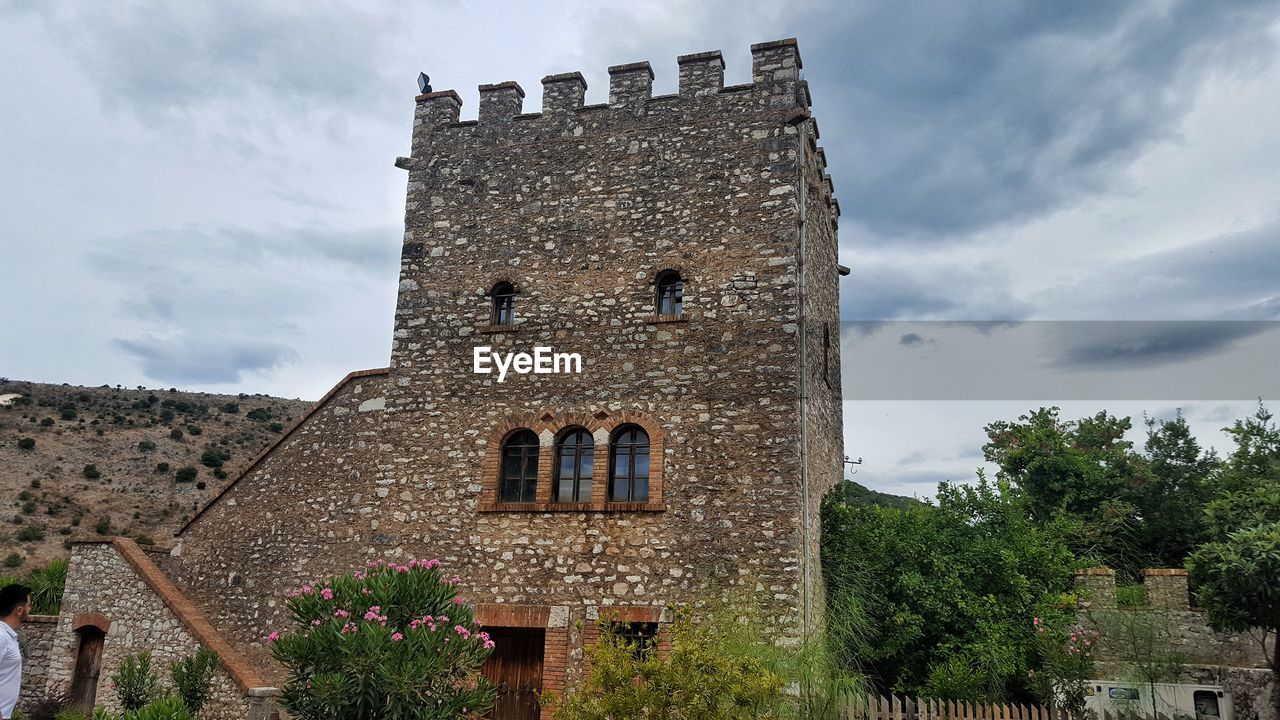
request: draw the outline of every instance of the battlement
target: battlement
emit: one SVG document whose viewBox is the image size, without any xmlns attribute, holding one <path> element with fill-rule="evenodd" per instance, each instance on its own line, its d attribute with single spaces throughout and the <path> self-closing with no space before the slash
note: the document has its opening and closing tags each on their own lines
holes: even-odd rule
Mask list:
<svg viewBox="0 0 1280 720">
<path fill-rule="evenodd" d="M 802 65 L 797 40 L 790 38 L 751 45 L 752 83 L 725 87 L 724 82 L 725 61 L 719 50 L 682 55 L 677 58 L 679 89 L 674 95 L 653 96 L 654 70 L 647 60 L 608 67 L 609 87 L 607 104 L 584 105 L 587 82 L 580 71 L 544 76 L 541 112 L 524 112 L 525 90 L 515 81 L 481 85 L 477 119 L 460 122 L 462 99 L 453 89 L 418 95 L 414 124 L 413 156 L 425 155 L 434 138 L 446 137 L 464 142 L 471 138 L 492 144 L 502 140 L 521 141 L 545 134 L 552 136 L 578 136 L 595 128 L 646 118 L 673 119 L 685 113 L 760 111 L 808 108 L 810 101 L 807 85 L 799 76 Z"/>
<path fill-rule="evenodd" d="M 1167 569 L 1144 569 L 1143 574 L 1143 586 L 1147 595 L 1147 603 L 1152 607 L 1170 610 L 1189 610 L 1191 606 L 1189 595 L 1187 570 L 1179 568 Z M 1081 602 L 1093 607 L 1105 608 L 1117 606 L 1115 571 L 1109 568 L 1099 567 L 1080 570 L 1075 573 L 1075 582 L 1077 590 L 1081 591 Z"/>
</svg>

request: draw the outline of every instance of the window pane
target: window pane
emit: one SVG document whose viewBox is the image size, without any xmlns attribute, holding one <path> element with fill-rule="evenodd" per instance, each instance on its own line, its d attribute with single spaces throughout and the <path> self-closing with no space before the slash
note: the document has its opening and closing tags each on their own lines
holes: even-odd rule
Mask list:
<svg viewBox="0 0 1280 720">
<path fill-rule="evenodd" d="M 634 475 L 639 478 L 647 478 L 649 474 L 649 456 L 647 452 L 636 453 L 634 467 Z"/>
<path fill-rule="evenodd" d="M 633 493 L 632 500 L 636 502 L 646 502 L 648 499 L 648 477 L 638 477 L 633 482 Z"/>
<path fill-rule="evenodd" d="M 628 500 L 628 482 L 625 478 L 619 477 L 615 477 L 612 481 L 610 491 L 610 501 L 624 502 Z"/>
<path fill-rule="evenodd" d="M 629 475 L 629 466 L 630 450 L 621 446 L 615 451 L 612 469 L 612 476 L 624 478 Z"/>
</svg>

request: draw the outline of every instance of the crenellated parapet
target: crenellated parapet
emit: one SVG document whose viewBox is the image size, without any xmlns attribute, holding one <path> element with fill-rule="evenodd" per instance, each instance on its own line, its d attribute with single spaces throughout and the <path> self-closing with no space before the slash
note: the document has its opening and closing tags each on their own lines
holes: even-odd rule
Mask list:
<svg viewBox="0 0 1280 720">
<path fill-rule="evenodd" d="M 682 55 L 677 58 L 679 88 L 676 94 L 653 96 L 654 69 L 647 60 L 608 67 L 609 86 L 607 103 L 587 106 L 584 101 L 588 83 L 579 71 L 543 77 L 543 104 L 539 112 L 527 112 L 523 106 L 525 92 L 517 82 L 509 81 L 480 86 L 479 109 L 475 120 L 459 121 L 462 99 L 452 90 L 417 95 L 413 142 L 413 157 L 421 157 L 439 143 L 482 144 L 518 143 L 557 137 L 573 137 L 651 121 L 657 123 L 680 121 L 706 112 L 727 113 L 783 111 L 808 108 L 810 101 L 807 86 L 799 76 L 802 65 L 796 40 L 791 38 L 752 45 L 752 83 L 725 87 L 723 55 L 719 50 Z"/>
</svg>

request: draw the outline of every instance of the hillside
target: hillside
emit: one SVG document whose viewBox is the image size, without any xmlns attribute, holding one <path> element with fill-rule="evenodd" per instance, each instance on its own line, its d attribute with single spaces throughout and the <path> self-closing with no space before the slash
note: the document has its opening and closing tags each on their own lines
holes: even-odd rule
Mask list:
<svg viewBox="0 0 1280 720">
<path fill-rule="evenodd" d="M 12 557 L 0 571 L 22 572 L 65 553 L 68 536 L 95 532 L 165 542 L 196 508 L 213 495 L 310 406 L 309 402 L 258 395 L 228 395 L 155 389 L 53 385 L 0 379 L 0 562 L 17 554 L 23 563 Z"/>
<path fill-rule="evenodd" d="M 844 494 L 844 501 L 851 505 L 872 505 L 884 507 L 891 507 L 904 508 L 921 502 L 915 498 L 890 494 L 873 490 L 851 480 L 846 480 L 839 485 Z"/>
</svg>

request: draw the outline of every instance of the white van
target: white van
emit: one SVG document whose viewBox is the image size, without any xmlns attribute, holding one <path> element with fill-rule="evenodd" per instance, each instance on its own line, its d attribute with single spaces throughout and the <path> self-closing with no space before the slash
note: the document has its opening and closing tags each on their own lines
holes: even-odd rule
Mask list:
<svg viewBox="0 0 1280 720">
<path fill-rule="evenodd" d="M 1152 718 L 1153 704 L 1159 720 L 1233 720 L 1232 697 L 1221 686 L 1160 683 L 1152 685 L 1120 681 L 1096 680 L 1091 682 L 1085 708 L 1100 720 L 1126 720 L 1132 718 Z"/>
</svg>

